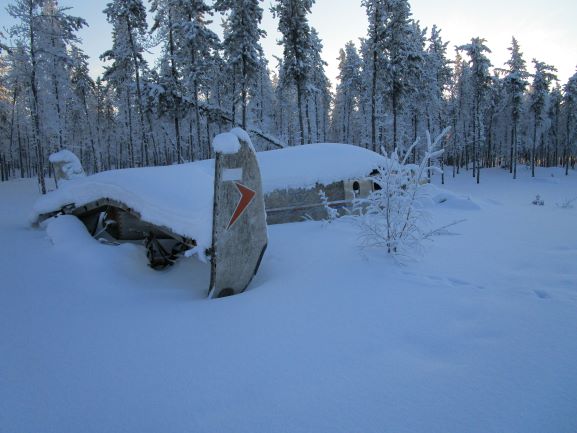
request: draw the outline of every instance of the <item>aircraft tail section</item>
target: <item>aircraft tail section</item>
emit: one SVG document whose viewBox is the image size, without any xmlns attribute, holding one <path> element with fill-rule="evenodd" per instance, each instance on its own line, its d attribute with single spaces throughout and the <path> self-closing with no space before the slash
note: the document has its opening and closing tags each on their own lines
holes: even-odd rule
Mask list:
<svg viewBox="0 0 577 433">
<path fill-rule="evenodd" d="M 215 166 L 213 220 L 211 258 L 211 279 L 209 293 L 209 298 L 218 298 L 241 293 L 248 287 L 258 269 L 268 242 L 265 207 L 260 170 L 254 149 L 247 133 L 238 127 L 229 132 L 215 137 L 213 144 L 216 153 Z"/>
</svg>

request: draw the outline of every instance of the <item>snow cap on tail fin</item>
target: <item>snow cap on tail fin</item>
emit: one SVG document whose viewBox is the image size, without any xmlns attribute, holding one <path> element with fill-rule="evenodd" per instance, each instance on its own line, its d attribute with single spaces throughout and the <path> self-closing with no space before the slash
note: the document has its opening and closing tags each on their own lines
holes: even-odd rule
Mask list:
<svg viewBox="0 0 577 433">
<path fill-rule="evenodd" d="M 55 176 L 57 180 L 69 180 L 80 177 L 84 177 L 85 175 L 82 165 L 78 157 L 71 151 L 64 149 L 49 155 L 49 161 L 53 164 Z"/>
</svg>

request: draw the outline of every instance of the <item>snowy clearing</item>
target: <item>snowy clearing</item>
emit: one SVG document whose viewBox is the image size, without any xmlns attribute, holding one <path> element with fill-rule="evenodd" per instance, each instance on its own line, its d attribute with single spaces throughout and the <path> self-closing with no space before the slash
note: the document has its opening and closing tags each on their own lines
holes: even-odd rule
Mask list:
<svg viewBox="0 0 577 433">
<path fill-rule="evenodd" d="M 574 433 L 577 428 L 577 207 L 565 208 L 556 205 L 577 196 L 577 174 L 573 171 L 567 179 L 559 169 L 539 169 L 534 180 L 524 168 L 515 182 L 501 169 L 484 170 L 481 186 L 467 172 L 431 189 L 429 206 L 435 224 L 467 219 L 428 246 L 423 258 L 402 266 L 383 253 L 357 250 L 355 227 L 340 220 L 332 224 L 309 222 L 269 227 L 270 244 L 259 272 L 246 294 L 219 300 L 206 300 L 210 267 L 190 258 L 161 273 L 147 268 L 144 248 L 138 245 L 108 246 L 91 239 L 71 216 L 49 225 L 49 230 L 29 228 L 28 215 L 38 195 L 33 180 L 0 183 L 0 233 L 5 245 L 0 267 L 0 432 L 69 433 L 135 432 L 336 433 L 432 433 L 465 432 Z M 538 193 L 546 205 L 531 205 Z"/>
</svg>

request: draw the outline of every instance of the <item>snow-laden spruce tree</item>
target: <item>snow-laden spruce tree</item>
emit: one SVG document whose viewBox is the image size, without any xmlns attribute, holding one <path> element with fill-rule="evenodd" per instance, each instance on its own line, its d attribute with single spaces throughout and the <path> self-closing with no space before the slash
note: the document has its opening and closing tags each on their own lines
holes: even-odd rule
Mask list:
<svg viewBox="0 0 577 433">
<path fill-rule="evenodd" d="M 96 132 L 95 103 L 96 105 L 96 85 L 89 72 L 88 57 L 78 45 L 72 45 L 70 49 L 70 56 L 71 60 L 70 71 L 70 79 L 71 87 L 74 97 L 69 100 L 71 123 L 77 125 L 76 129 L 80 131 L 76 139 L 83 147 L 88 147 L 88 150 L 82 152 L 85 156 L 85 162 L 89 163 L 86 167 L 93 173 L 99 172 L 101 167 L 99 151 L 102 151 L 99 136 Z"/>
<path fill-rule="evenodd" d="M 388 253 L 398 255 L 409 255 L 419 249 L 424 241 L 440 231 L 440 229 L 432 230 L 426 226 L 429 219 L 426 211 L 421 205 L 420 201 L 423 197 L 423 187 L 427 180 L 429 172 L 441 172 L 434 164 L 444 151 L 438 147 L 450 128 L 446 128 L 433 142 L 428 132 L 426 133 L 427 145 L 424 155 L 419 164 L 408 164 L 413 148 L 419 144 L 419 139 L 409 149 L 402 158 L 396 149 L 387 155 L 383 147 L 381 150 L 387 158 L 382 166 L 378 167 L 378 174 L 372 179 L 376 186 L 375 190 L 366 198 L 359 198 L 354 200 L 351 218 L 358 228 L 361 247 L 366 248 L 384 248 Z"/>
<path fill-rule="evenodd" d="M 7 6 L 7 13 L 16 20 L 16 24 L 9 29 L 9 36 L 15 40 L 17 45 L 14 51 L 8 49 L 20 76 L 18 80 L 22 86 L 13 100 L 14 106 L 17 98 L 24 98 L 26 117 L 30 115 L 32 128 L 31 132 L 32 148 L 27 152 L 28 160 L 34 152 L 35 168 L 42 193 L 47 192 L 44 178 L 47 165 L 45 156 L 46 148 L 50 151 L 67 145 L 66 138 L 74 131 L 67 119 L 72 93 L 70 85 L 69 70 L 71 63 L 69 51 L 71 44 L 77 41 L 76 32 L 87 23 L 81 18 L 70 16 L 66 12 L 69 8 L 60 8 L 55 0 L 17 0 Z M 12 127 L 12 142 L 14 136 Z M 22 170 L 22 158 L 20 164 Z"/>
<path fill-rule="evenodd" d="M 339 73 L 338 77 L 339 83 L 336 88 L 336 92 L 332 117 L 332 139 L 338 142 L 360 145 L 361 132 L 361 128 L 359 116 L 360 108 L 359 106 L 363 84 L 361 74 L 362 61 L 353 42 L 349 41 L 339 53 Z"/>
<path fill-rule="evenodd" d="M 557 82 L 551 91 L 549 97 L 549 106 L 547 116 L 550 120 L 551 124 L 547 134 L 547 141 L 548 145 L 544 150 L 543 148 L 545 165 L 549 167 L 559 164 L 563 165 L 564 161 L 561 155 L 560 150 L 562 128 L 561 121 L 562 106 L 563 100 L 562 88 L 559 82 Z"/>
<path fill-rule="evenodd" d="M 385 58 L 384 40 L 386 21 L 385 0 L 362 0 L 361 3 L 365 8 L 368 19 L 368 35 L 364 41 L 362 49 L 364 62 L 363 69 L 370 83 L 367 87 L 367 97 L 365 102 L 369 105 L 370 119 L 370 132 L 369 143 L 372 150 L 377 151 L 378 147 L 377 143 L 378 115 L 379 117 L 378 106 L 380 102 L 383 86 L 382 81 L 380 78 L 385 68 L 386 63 Z"/>
<path fill-rule="evenodd" d="M 385 7 L 387 18 L 384 37 L 384 44 L 387 60 L 385 75 L 390 100 L 393 128 L 391 142 L 393 146 L 388 149 L 396 149 L 402 146 L 400 121 L 405 107 L 408 103 L 418 92 L 418 86 L 422 84 L 424 61 L 424 33 L 420 28 L 419 24 L 411 19 L 412 15 L 409 2 L 405 0 L 388 0 Z"/>
<path fill-rule="evenodd" d="M 263 0 L 216 0 L 214 7 L 218 11 L 227 13 L 223 45 L 229 67 L 232 71 L 232 78 L 235 84 L 233 88 L 233 123 L 235 119 L 236 100 L 240 99 L 241 105 L 241 125 L 243 129 L 247 129 L 247 109 L 251 93 L 255 93 L 259 72 L 267 67 L 263 62 L 263 51 L 259 41 L 267 34 L 260 27 L 263 11 L 259 3 Z"/>
<path fill-rule="evenodd" d="M 470 59 L 471 75 L 473 131 L 473 147 L 472 151 L 473 169 L 473 176 L 477 178 L 477 183 L 480 183 L 480 172 L 481 168 L 483 151 L 485 147 L 485 113 L 487 106 L 487 97 L 491 82 L 491 78 L 489 70 L 491 63 L 485 53 L 491 53 L 491 50 L 485 45 L 486 39 L 477 37 L 471 39 L 471 43 L 460 46 L 459 49 L 467 53 Z"/>
<path fill-rule="evenodd" d="M 447 50 L 448 42 L 443 41 L 441 35 L 441 31 L 437 26 L 433 25 L 428 41 L 429 45 L 426 51 L 425 62 L 423 73 L 427 85 L 425 87 L 427 91 L 426 110 L 426 114 L 428 127 L 433 135 L 438 134 L 442 129 L 447 108 L 444 96 L 449 87 L 451 79 L 451 62 L 447 57 Z"/>
<path fill-rule="evenodd" d="M 260 131 L 273 135 L 275 131 L 273 115 L 274 100 L 275 98 L 273 84 L 271 78 L 271 72 L 268 66 L 268 61 L 263 53 L 260 59 L 261 65 L 257 73 L 248 105 L 250 124 Z"/>
<path fill-rule="evenodd" d="M 100 56 L 101 60 L 111 61 L 110 65 L 105 67 L 104 80 L 113 87 L 117 94 L 117 108 L 127 125 L 126 138 L 128 145 L 128 167 L 136 166 L 136 152 L 133 132 L 140 132 L 140 164 L 148 165 L 148 138 L 145 127 L 141 78 L 148 65 L 142 56 L 145 50 L 144 45 L 147 34 L 148 25 L 146 19 L 146 10 L 141 0 L 112 0 L 106 7 L 104 11 L 108 21 L 112 26 L 112 33 L 113 47 Z M 139 125 L 137 129 L 133 123 L 133 103 L 137 107 Z M 135 88 L 136 95 L 132 94 Z"/>
<path fill-rule="evenodd" d="M 517 176 L 518 145 L 519 144 L 518 133 L 524 93 L 528 83 L 527 79 L 529 75 L 526 69 L 526 63 L 517 41 L 513 36 L 511 47 L 508 49 L 511 53 L 511 57 L 506 63 L 507 68 L 505 79 L 505 86 L 507 94 L 507 102 L 511 117 L 511 133 L 510 158 L 510 171 L 513 175 L 514 180 Z"/>
<path fill-rule="evenodd" d="M 280 75 L 286 83 L 295 83 L 296 91 L 299 126 L 300 144 L 305 144 L 305 121 L 303 115 L 307 116 L 307 125 L 310 121 L 308 112 L 304 107 L 308 96 L 307 87 L 311 78 L 312 62 L 312 52 L 313 48 L 311 37 L 311 29 L 307 17 L 310 13 L 315 0 L 277 0 L 276 4 L 271 7 L 272 14 L 279 19 L 278 29 L 282 36 L 279 42 L 283 47 L 283 60 L 281 64 L 282 69 Z"/>
<path fill-rule="evenodd" d="M 68 8 L 59 7 L 56 0 L 46 0 L 42 7 L 41 35 L 38 39 L 38 48 L 40 72 L 39 77 L 41 100 L 41 113 L 45 118 L 47 137 L 51 138 L 49 152 L 59 149 L 71 147 L 82 141 L 84 137 L 78 136 L 75 126 L 74 112 L 77 104 L 71 83 L 70 73 L 75 61 L 71 52 L 74 47 L 78 48 L 80 41 L 76 33 L 88 24 L 84 19 L 67 14 Z"/>
<path fill-rule="evenodd" d="M 568 175 L 571 156 L 571 147 L 570 147 L 572 140 L 575 136 L 577 129 L 577 73 L 575 73 L 568 81 L 564 87 L 564 92 L 563 101 L 566 114 L 566 131 L 564 155 L 565 165 L 565 174 Z"/>
<path fill-rule="evenodd" d="M 307 110 L 309 114 L 308 130 L 309 142 L 326 142 L 327 131 L 329 119 L 329 115 L 332 99 L 332 94 L 331 83 L 325 72 L 325 67 L 328 64 L 322 59 L 321 55 L 323 48 L 323 43 L 316 29 L 311 26 L 311 74 L 307 89 Z M 315 120 L 311 128 L 311 119 Z M 311 132 L 314 128 L 315 133 Z"/>
<path fill-rule="evenodd" d="M 535 70 L 531 87 L 530 100 L 531 110 L 534 115 L 533 132 L 533 136 L 531 154 L 531 165 L 532 177 L 535 177 L 536 152 L 538 139 L 537 134 L 542 125 L 544 112 L 548 100 L 550 87 L 552 82 L 557 80 L 555 73 L 557 70 L 556 68 L 543 62 L 533 59 Z"/>
<path fill-rule="evenodd" d="M 189 113 L 189 159 L 196 159 L 209 156 L 209 144 L 210 140 L 208 130 L 206 140 L 202 138 L 202 127 L 201 110 L 209 88 L 213 69 L 213 55 L 219 44 L 218 36 L 208 27 L 212 22 L 209 18 L 213 9 L 203 0 L 151 0 L 151 11 L 155 14 L 154 23 L 151 30 L 156 33 L 163 46 L 164 58 L 170 67 L 165 67 L 161 75 L 163 79 L 160 99 L 164 101 L 158 115 L 172 117 L 176 140 L 176 157 L 179 162 L 183 157 L 181 146 L 181 131 L 180 119 L 190 107 L 194 113 Z M 197 151 L 193 151 L 193 122 L 196 135 L 196 145 Z"/>
</svg>

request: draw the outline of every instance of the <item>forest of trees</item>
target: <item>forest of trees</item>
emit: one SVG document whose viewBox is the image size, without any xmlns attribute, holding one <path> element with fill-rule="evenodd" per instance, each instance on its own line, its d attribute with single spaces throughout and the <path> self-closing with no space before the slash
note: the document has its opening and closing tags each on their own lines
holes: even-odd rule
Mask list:
<svg viewBox="0 0 577 433">
<path fill-rule="evenodd" d="M 111 47 L 100 56 L 108 63 L 102 76 L 93 79 L 77 32 L 88 23 L 53 0 L 11 0 L 6 10 L 16 23 L 0 38 L 0 179 L 37 176 L 42 193 L 46 191 L 45 177 L 51 175 L 48 155 L 65 147 L 78 155 L 87 173 L 119 168 L 171 164 L 210 158 L 212 136 L 237 125 L 247 129 L 260 150 L 318 142 L 345 142 L 378 151 L 397 149 L 402 153 L 428 130 L 435 136 L 448 125 L 452 129 L 444 141 L 444 162 L 455 174 L 466 168 L 480 181 L 483 168 L 501 166 L 516 176 L 518 163 L 530 166 L 533 172 L 540 166 L 564 166 L 567 173 L 576 163 L 577 113 L 577 73 L 565 83 L 558 82 L 555 67 L 533 58 L 534 73 L 530 75 L 518 41 L 512 37 L 507 64 L 492 65 L 487 55 L 490 51 L 482 37 L 474 37 L 451 53 L 438 28 L 425 29 L 413 18 L 408 0 L 361 0 L 367 14 L 367 33 L 356 46 L 352 41 L 340 50 L 338 82 L 334 93 L 321 56 L 322 40 L 308 20 L 314 0 L 275 0 L 271 9 L 277 21 L 284 55 L 270 66 L 259 42 L 266 34 L 261 28 L 262 0 L 149 0 L 110 0 L 103 12 L 112 27 Z M 163 49 L 155 66 L 145 61 L 144 52 L 154 45 Z M 224 15 L 222 40 L 212 29 L 211 17 L 216 12 Z M 424 150 L 415 147 L 413 159 L 418 160 Z"/>
</svg>

